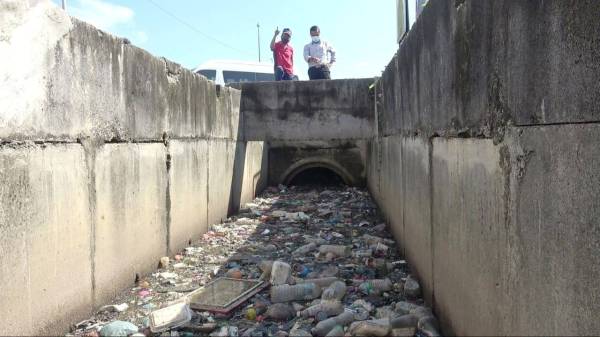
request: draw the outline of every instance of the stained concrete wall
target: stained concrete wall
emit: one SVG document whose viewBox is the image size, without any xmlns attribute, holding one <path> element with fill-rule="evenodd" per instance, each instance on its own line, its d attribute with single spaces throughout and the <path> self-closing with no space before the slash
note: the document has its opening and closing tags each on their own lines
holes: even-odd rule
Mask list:
<svg viewBox="0 0 600 337">
<path fill-rule="evenodd" d="M 424 287 L 425 297 L 440 319 L 443 332 L 448 335 L 598 335 L 600 324 L 594 316 L 600 308 L 600 291 L 598 287 L 600 234 L 597 230 L 600 184 L 597 144 L 600 139 L 598 105 L 600 90 L 598 85 L 600 26 L 594 13 L 600 12 L 600 2 L 531 1 L 491 0 L 443 1 L 430 1 L 376 85 L 376 128 L 367 150 L 367 185 L 389 220 L 395 236 Z"/>
<path fill-rule="evenodd" d="M 49 1 L 24 1 L 11 0 L 0 3 L 0 189 L 0 335 L 62 335 L 70 324 L 88 317 L 95 308 L 108 303 L 124 288 L 133 284 L 136 274 L 142 275 L 154 271 L 159 257 L 177 252 L 206 231 L 208 225 L 226 217 L 228 213 L 254 197 L 267 183 L 266 153 L 268 146 L 262 142 L 244 142 L 240 126 L 240 91 L 232 88 L 222 88 L 168 60 L 157 58 L 125 41 L 69 17 Z"/>
<path fill-rule="evenodd" d="M 369 86 L 375 81 L 372 79 L 354 79 L 350 80 L 316 81 L 292 81 L 245 83 L 234 85 L 242 90 L 241 110 L 244 127 L 244 136 L 246 140 L 265 141 L 294 141 L 364 139 L 372 136 L 374 117 L 372 100 L 368 94 Z"/>
<path fill-rule="evenodd" d="M 304 170 L 317 167 L 329 169 L 338 175 L 349 185 L 362 186 L 366 185 L 366 157 L 367 145 L 366 140 L 372 137 L 375 123 L 374 102 L 370 87 L 374 82 L 374 78 L 325 81 L 294 81 L 243 83 L 231 85 L 242 90 L 240 109 L 244 141 L 266 141 L 269 145 L 269 185 L 288 184 L 293 177 Z"/>
</svg>

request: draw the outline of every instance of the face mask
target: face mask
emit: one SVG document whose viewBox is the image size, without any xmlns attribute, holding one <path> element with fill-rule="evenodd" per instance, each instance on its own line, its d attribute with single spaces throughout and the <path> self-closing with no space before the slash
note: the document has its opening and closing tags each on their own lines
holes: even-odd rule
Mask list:
<svg viewBox="0 0 600 337">
<path fill-rule="evenodd" d="M 312 42 L 317 43 L 321 42 L 320 41 L 320 37 L 318 36 L 312 36 Z"/>
</svg>

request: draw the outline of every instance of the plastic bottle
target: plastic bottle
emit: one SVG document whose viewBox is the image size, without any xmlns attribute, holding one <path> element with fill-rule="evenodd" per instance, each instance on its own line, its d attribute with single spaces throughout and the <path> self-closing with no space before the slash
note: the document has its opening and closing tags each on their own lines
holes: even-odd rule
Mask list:
<svg viewBox="0 0 600 337">
<path fill-rule="evenodd" d="M 344 337 L 344 330 L 343 326 L 337 325 L 325 336 L 328 337 Z"/>
<path fill-rule="evenodd" d="M 425 335 L 431 337 L 435 337 L 440 336 L 439 329 L 439 325 L 437 320 L 434 316 L 430 315 L 426 315 L 426 316 L 420 318 L 417 325 L 418 325 L 418 329 Z"/>
<path fill-rule="evenodd" d="M 356 251 L 353 253 L 354 257 L 359 258 L 367 257 L 371 257 L 373 254 L 373 253 L 372 249 L 367 249 L 365 250 L 360 250 Z"/>
<path fill-rule="evenodd" d="M 319 247 L 319 252 L 323 254 L 331 253 L 338 257 L 347 257 L 351 255 L 352 251 L 350 246 L 338 245 L 323 245 Z"/>
<path fill-rule="evenodd" d="M 270 279 L 271 272 L 272 268 L 274 262 L 269 260 L 264 260 L 260 262 L 258 266 L 262 273 L 260 277 L 260 280 L 266 280 Z"/>
<path fill-rule="evenodd" d="M 376 294 L 383 292 L 389 291 L 393 288 L 393 284 L 390 279 L 386 278 L 387 279 L 376 279 L 363 282 L 359 287 L 359 288 L 365 295 Z"/>
<path fill-rule="evenodd" d="M 276 286 L 271 287 L 271 301 L 274 303 L 278 303 L 294 301 L 298 301 L 311 300 L 319 297 L 322 291 L 321 288 L 314 283 L 302 283 L 295 285 L 287 285 L 287 284 Z"/>
<path fill-rule="evenodd" d="M 365 234 L 362 236 L 362 240 L 368 245 L 375 245 L 378 243 L 380 243 L 393 244 L 393 240 L 383 238 L 375 236 L 369 235 L 370 234 Z"/>
<path fill-rule="evenodd" d="M 420 319 L 417 316 L 412 314 L 407 314 L 409 315 L 398 316 L 390 319 L 390 324 L 393 329 L 398 328 L 409 328 L 413 327 L 416 328 Z"/>
<path fill-rule="evenodd" d="M 296 256 L 300 256 L 305 255 L 312 251 L 316 249 L 317 247 L 316 243 L 312 242 L 310 243 L 300 247 L 293 252 L 292 255 Z"/>
<path fill-rule="evenodd" d="M 335 327 L 339 325 L 340 326 L 345 326 L 351 323 L 355 320 L 354 313 L 351 311 L 347 310 L 337 316 L 328 318 L 328 319 L 319 322 L 312 330 L 313 335 L 320 336 L 320 337 L 325 336 Z"/>
<path fill-rule="evenodd" d="M 337 281 L 333 283 L 328 287 L 324 289 L 323 290 L 322 296 L 322 300 L 341 300 L 345 295 L 347 291 L 347 288 L 345 283 L 341 281 Z"/>
<path fill-rule="evenodd" d="M 341 281 L 336 277 L 324 277 L 326 278 L 311 279 L 307 279 L 295 278 L 296 284 L 309 283 L 313 283 L 322 288 L 325 288 L 337 281 Z"/>
<path fill-rule="evenodd" d="M 291 266 L 284 262 L 279 261 L 275 261 L 272 267 L 270 281 L 272 285 L 276 286 L 286 284 L 291 275 Z"/>
<path fill-rule="evenodd" d="M 389 319 L 380 319 L 378 320 L 374 320 L 355 322 L 350 325 L 349 331 L 352 336 L 370 336 L 383 337 L 389 334 L 391 329 Z"/>
<path fill-rule="evenodd" d="M 300 312 L 299 315 L 304 318 L 314 317 L 320 313 L 324 313 L 328 317 L 339 315 L 344 312 L 344 307 L 341 302 L 336 300 L 337 301 L 322 301 L 320 304 L 314 305 Z"/>
</svg>

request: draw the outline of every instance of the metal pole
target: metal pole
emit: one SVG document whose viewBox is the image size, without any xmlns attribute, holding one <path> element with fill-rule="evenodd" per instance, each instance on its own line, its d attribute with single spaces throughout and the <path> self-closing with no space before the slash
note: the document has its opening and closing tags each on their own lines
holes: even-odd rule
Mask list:
<svg viewBox="0 0 600 337">
<path fill-rule="evenodd" d="M 257 22 L 258 39 L 258 54 L 259 62 L 261 62 L 261 54 L 260 33 L 260 24 L 258 23 Z"/>
<path fill-rule="evenodd" d="M 67 9 L 67 0 L 62 0 L 62 9 L 65 10 Z"/>
</svg>

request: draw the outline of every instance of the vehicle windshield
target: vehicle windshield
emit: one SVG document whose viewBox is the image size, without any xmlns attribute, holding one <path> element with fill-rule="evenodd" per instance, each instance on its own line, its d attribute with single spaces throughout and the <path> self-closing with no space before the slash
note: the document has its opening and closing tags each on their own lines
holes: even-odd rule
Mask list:
<svg viewBox="0 0 600 337">
<path fill-rule="evenodd" d="M 208 79 L 212 81 L 215 81 L 216 77 L 216 70 L 200 70 L 196 72 L 204 76 Z"/>
<path fill-rule="evenodd" d="M 274 75 L 270 74 L 250 72 L 236 71 L 223 71 L 223 76 L 225 84 L 234 83 L 246 82 L 269 81 L 274 81 Z"/>
</svg>

